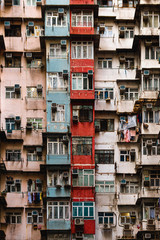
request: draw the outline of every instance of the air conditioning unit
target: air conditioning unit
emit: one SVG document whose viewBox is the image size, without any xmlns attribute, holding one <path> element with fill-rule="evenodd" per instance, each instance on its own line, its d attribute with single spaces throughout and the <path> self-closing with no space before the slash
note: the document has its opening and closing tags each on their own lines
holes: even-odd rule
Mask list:
<svg viewBox="0 0 160 240">
<path fill-rule="evenodd" d="M 20 122 L 21 121 L 21 117 L 20 116 L 16 116 L 15 118 L 15 122 Z"/>
<path fill-rule="evenodd" d="M 152 103 L 147 103 L 146 106 L 147 109 L 152 109 Z"/>
<path fill-rule="evenodd" d="M 152 41 L 150 40 L 145 40 L 145 46 L 149 47 L 152 46 Z"/>
<path fill-rule="evenodd" d="M 122 38 L 124 38 L 125 27 L 120 27 L 119 33 L 119 37 Z"/>
<path fill-rule="evenodd" d="M 32 58 L 32 53 L 30 52 L 26 52 L 26 58 Z"/>
<path fill-rule="evenodd" d="M 27 122 L 26 124 L 26 128 L 27 130 L 31 130 L 32 128 L 32 122 Z"/>
<path fill-rule="evenodd" d="M 40 179 L 36 179 L 36 184 L 41 184 L 42 182 Z"/>
<path fill-rule="evenodd" d="M 63 17 L 64 13 L 64 8 L 58 8 L 58 13 L 59 17 Z"/>
<path fill-rule="evenodd" d="M 136 212 L 131 212 L 130 215 L 132 217 L 136 217 Z"/>
<path fill-rule="evenodd" d="M 150 233 L 146 233 L 145 235 L 145 239 L 150 239 L 151 238 L 151 234 Z"/>
<path fill-rule="evenodd" d="M 62 141 L 63 142 L 68 142 L 68 136 L 63 136 Z"/>
<path fill-rule="evenodd" d="M 154 225 L 154 220 L 152 219 L 148 219 L 147 224 L 152 225 Z"/>
<path fill-rule="evenodd" d="M 120 116 L 120 121 L 126 121 L 124 116 Z"/>
<path fill-rule="evenodd" d="M 152 140 L 147 140 L 147 146 L 152 146 Z"/>
<path fill-rule="evenodd" d="M 12 53 L 6 53 L 6 58 L 12 58 Z"/>
<path fill-rule="evenodd" d="M 42 147 L 36 147 L 36 152 L 38 153 L 42 153 Z"/>
<path fill-rule="evenodd" d="M 95 132 L 99 132 L 100 131 L 100 127 L 101 126 L 97 125 L 95 127 Z"/>
<path fill-rule="evenodd" d="M 35 209 L 33 212 L 32 210 L 32 215 L 38 215 L 38 213 Z"/>
<path fill-rule="evenodd" d="M 144 76 L 149 76 L 150 75 L 150 71 L 148 70 L 144 70 L 143 73 Z"/>
<path fill-rule="evenodd" d="M 123 179 L 120 181 L 121 185 L 126 185 L 126 181 L 127 180 Z"/>
<path fill-rule="evenodd" d="M 78 123 L 78 116 L 72 116 L 73 123 Z"/>
<path fill-rule="evenodd" d="M 149 14 L 149 13 L 150 12 L 147 11 L 143 12 L 143 18 L 144 20 L 148 20 Z"/>
<path fill-rule="evenodd" d="M 105 24 L 100 24 L 99 26 L 99 30 L 102 32 L 106 31 L 105 30 Z"/>
<path fill-rule="evenodd" d="M 84 225 L 84 219 L 82 218 L 76 218 L 75 221 L 75 225 Z"/>
<path fill-rule="evenodd" d="M 121 93 L 122 92 L 125 91 L 126 88 L 125 85 L 121 85 L 120 88 Z"/>
<path fill-rule="evenodd" d="M 68 70 L 63 70 L 63 78 L 67 80 L 68 78 Z"/>
<path fill-rule="evenodd" d="M 15 92 L 20 92 L 20 85 L 19 84 L 15 84 L 14 88 Z"/>
<path fill-rule="evenodd" d="M 63 178 L 68 178 L 69 176 L 69 172 L 63 172 Z"/>
<path fill-rule="evenodd" d="M 21 183 L 21 180 L 15 180 L 15 184 L 17 184 Z"/>
<path fill-rule="evenodd" d="M 75 238 L 78 239 L 83 239 L 84 234 L 82 233 L 84 232 L 76 232 L 75 234 Z"/>
<path fill-rule="evenodd" d="M 135 149 L 131 149 L 130 151 L 130 155 L 135 155 L 136 151 L 135 153 Z"/>
<path fill-rule="evenodd" d="M 124 56 L 120 56 L 119 61 L 121 62 L 119 63 L 124 63 L 126 59 L 125 58 Z"/>
<path fill-rule="evenodd" d="M 41 6 L 42 4 L 42 0 L 36 0 L 36 2 L 37 6 Z"/>
<path fill-rule="evenodd" d="M 39 84 L 37 86 L 37 90 L 38 92 L 42 92 L 43 87 L 41 86 L 43 85 Z"/>
<path fill-rule="evenodd" d="M 125 31 L 126 28 L 123 26 L 121 28 L 120 26 L 120 31 Z"/>
<path fill-rule="evenodd" d="M 6 21 L 5 20 L 4 25 L 6 29 L 10 29 L 10 21 Z"/>
<path fill-rule="evenodd" d="M 144 177 L 144 185 L 145 187 L 149 187 L 150 183 L 148 175 L 147 177 Z"/>
<path fill-rule="evenodd" d="M 72 173 L 73 177 L 78 177 L 79 171 L 79 169 L 72 169 Z"/>
<path fill-rule="evenodd" d="M 60 183 L 59 178 L 56 185 L 56 188 L 61 188 L 62 184 Z"/>
<path fill-rule="evenodd" d="M 62 46 L 66 46 L 67 42 L 66 40 L 61 40 L 61 44 Z"/>
<path fill-rule="evenodd" d="M 93 75 L 93 70 L 88 70 L 88 75 L 94 76 Z"/>
<path fill-rule="evenodd" d="M 28 22 L 28 27 L 30 28 L 34 27 L 34 22 Z"/>
<path fill-rule="evenodd" d="M 52 103 L 51 107 L 53 112 L 56 112 L 57 110 L 57 104 L 56 103 Z"/>
<path fill-rule="evenodd" d="M 105 223 L 103 226 L 103 229 L 106 230 L 110 229 L 110 225 Z"/>
</svg>

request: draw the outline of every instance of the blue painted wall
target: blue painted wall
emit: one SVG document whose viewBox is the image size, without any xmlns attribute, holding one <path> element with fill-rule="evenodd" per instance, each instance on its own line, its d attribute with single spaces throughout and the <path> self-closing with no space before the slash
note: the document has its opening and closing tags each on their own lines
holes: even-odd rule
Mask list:
<svg viewBox="0 0 160 240">
<path fill-rule="evenodd" d="M 69 5 L 69 0 L 56 0 L 58 1 L 52 0 L 46 0 L 46 5 L 53 5 L 51 6 L 56 5 Z"/>
<path fill-rule="evenodd" d="M 70 144 L 69 146 L 69 154 L 65 155 L 46 155 L 46 164 L 49 165 L 70 165 Z"/>
<path fill-rule="evenodd" d="M 70 230 L 71 228 L 71 224 L 70 220 L 47 220 L 47 229 L 52 230 Z"/>
<path fill-rule="evenodd" d="M 60 198 L 63 197 L 70 197 L 71 190 L 69 189 L 71 188 L 63 187 L 59 188 L 53 187 L 48 187 L 47 190 L 47 197 L 57 197 L 55 198 L 60 197 Z"/>
</svg>

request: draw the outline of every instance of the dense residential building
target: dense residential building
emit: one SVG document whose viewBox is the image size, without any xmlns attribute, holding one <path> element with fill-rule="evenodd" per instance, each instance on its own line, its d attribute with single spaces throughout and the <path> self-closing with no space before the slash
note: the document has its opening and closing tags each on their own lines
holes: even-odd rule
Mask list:
<svg viewBox="0 0 160 240">
<path fill-rule="evenodd" d="M 141 240 L 160 240 L 160 94 L 160 0 L 0 0 L 0 6 L 0 185 L 0 240 L 7 240 L 108 240 L 126 240 L 130 239 Z"/>
</svg>

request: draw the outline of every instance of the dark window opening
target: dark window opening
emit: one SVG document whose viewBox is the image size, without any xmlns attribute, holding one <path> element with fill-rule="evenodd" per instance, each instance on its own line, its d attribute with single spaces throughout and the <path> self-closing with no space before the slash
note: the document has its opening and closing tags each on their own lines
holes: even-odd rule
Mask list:
<svg viewBox="0 0 160 240">
<path fill-rule="evenodd" d="M 12 25 L 8 28 L 5 28 L 5 37 L 21 37 L 21 25 Z"/>
</svg>

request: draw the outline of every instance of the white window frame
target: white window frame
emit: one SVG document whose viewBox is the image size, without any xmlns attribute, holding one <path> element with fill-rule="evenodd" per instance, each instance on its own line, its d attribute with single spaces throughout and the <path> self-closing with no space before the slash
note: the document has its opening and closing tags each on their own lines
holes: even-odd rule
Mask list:
<svg viewBox="0 0 160 240">
<path fill-rule="evenodd" d="M 158 28 L 159 26 L 160 17 L 159 16 L 159 12 L 157 11 L 158 12 L 154 11 L 150 11 L 146 10 L 147 11 L 141 12 L 142 16 L 141 14 L 142 18 L 142 28 Z M 144 12 L 149 12 L 148 17 L 147 21 L 146 19 L 144 20 L 143 18 Z M 154 18 L 157 17 L 157 22 L 158 26 L 157 27 L 154 23 Z M 148 20 L 150 19 L 151 21 Z"/>
<path fill-rule="evenodd" d="M 108 224 L 114 225 L 115 223 L 115 216 L 113 212 L 98 212 L 98 223 L 99 225 Z M 99 220 L 99 219 L 101 218 L 103 222 L 101 224 Z M 107 214 L 111 214 L 114 216 L 110 216 L 108 215 L 107 217 Z M 113 219 L 113 224 L 112 222 L 111 224 L 112 221 L 110 221 L 110 219 Z M 102 215 L 103 213 L 103 217 Z M 107 222 L 106 220 L 107 218 Z"/>
<path fill-rule="evenodd" d="M 120 37 L 119 35 L 120 40 L 122 38 L 127 39 L 125 38 L 130 39 L 134 38 L 134 27 L 124 26 L 124 27 L 124 29 L 126 29 L 122 32 L 124 32 L 124 37 Z M 121 32 L 121 28 L 123 27 L 123 26 L 119 27 L 119 34 Z"/>
<path fill-rule="evenodd" d="M 9 221 L 10 223 L 8 224 L 21 224 L 22 222 L 22 214 L 19 212 L 6 212 L 6 217 L 10 219 Z M 13 222 L 13 220 L 15 217 L 15 222 Z M 19 217 L 19 221 L 18 219 Z"/>
<path fill-rule="evenodd" d="M 29 149 L 27 152 L 27 161 L 42 161 L 42 152 L 41 154 L 37 154 L 37 151 L 35 150 Z"/>
<path fill-rule="evenodd" d="M 87 207 L 87 204 L 88 202 L 72 202 L 72 214 L 72 218 L 78 218 L 80 217 L 86 219 L 95 219 L 95 202 L 89 202 L 90 206 L 89 204 Z M 84 208 L 88 208 L 88 216 L 85 216 L 84 213 Z M 78 209 L 81 208 L 82 210 L 82 216 L 79 216 L 79 212 Z M 93 216 L 90 215 L 90 208 L 93 208 Z M 73 209 L 76 208 L 76 212 L 77 212 L 76 216 L 73 216 L 74 211 Z M 77 203 L 77 207 L 76 205 Z M 79 205 L 80 204 L 82 205 Z"/>
<path fill-rule="evenodd" d="M 160 154 L 160 145 L 159 140 L 155 139 L 145 139 L 147 138 L 143 139 L 143 155 L 150 156 L 159 156 Z M 147 140 L 152 140 L 152 145 L 149 149 L 147 146 Z M 158 145 L 157 143 L 158 140 Z"/>
<path fill-rule="evenodd" d="M 42 224 L 43 222 L 43 214 L 36 210 L 34 210 L 31 212 L 27 212 L 27 224 Z M 37 222 L 34 222 L 33 220 L 33 216 L 36 214 L 33 215 L 32 213 L 33 211 L 37 211 L 37 215 L 36 213 L 37 218 Z"/>
<path fill-rule="evenodd" d="M 13 149 L 15 150 L 11 149 L 13 150 L 6 149 L 6 157 L 6 161 L 21 161 L 21 150 L 17 150 Z M 10 154 L 13 156 L 11 156 L 11 160 L 7 160 L 9 158 L 7 157 L 9 153 Z M 20 156 L 19 158 L 17 157 Z"/>
<path fill-rule="evenodd" d="M 112 38 L 113 36 L 113 27 L 111 26 L 105 26 L 104 32 L 102 32 L 101 33 L 100 28 L 98 25 L 97 30 L 97 32 L 100 33 L 101 38 L 102 37 L 108 38 Z"/>
<path fill-rule="evenodd" d="M 100 180 L 97 180 L 95 184 L 96 192 L 99 193 L 105 193 L 103 192 L 110 193 L 114 193 L 115 191 L 115 184 L 113 179 L 113 181 L 109 180 L 105 181 L 101 180 L 103 181 Z M 106 187 L 108 187 L 109 191 L 106 191 Z"/>
<path fill-rule="evenodd" d="M 92 77 L 90 80 L 87 73 L 72 73 L 72 90 L 93 90 L 93 79 Z M 91 84 L 92 82 L 92 88 L 90 88 L 90 81 L 92 81 Z M 86 89 L 85 87 L 85 83 L 87 87 Z"/>
<path fill-rule="evenodd" d="M 21 193 L 22 188 L 21 190 L 22 186 L 22 181 L 18 179 L 14 180 L 12 184 L 10 184 L 6 182 L 6 189 L 7 191 L 7 186 L 10 186 L 10 191 L 8 191 L 6 192 L 13 193 L 11 192 L 16 193 Z M 18 191 L 17 186 L 17 184 L 21 185 L 20 186 L 20 191 Z M 19 183 L 17 183 L 16 184 L 16 180 L 19 180 Z"/>
<path fill-rule="evenodd" d="M 113 99 L 114 99 L 114 88 L 102 88 L 100 89 L 96 88 L 95 91 L 95 99 L 100 100 L 105 100 L 106 98 L 106 92 L 108 96 L 108 98 Z"/>
<path fill-rule="evenodd" d="M 90 42 L 86 41 L 87 42 L 72 42 L 71 45 L 71 54 L 72 52 L 71 58 L 74 59 L 94 59 L 94 50 L 93 43 L 91 40 Z M 90 57 L 89 55 L 89 51 L 91 55 Z M 89 50 L 90 48 L 91 52 Z M 78 54 L 79 52 L 79 56 Z M 85 56 L 84 54 L 85 52 Z"/>
<path fill-rule="evenodd" d="M 47 175 L 47 186 L 50 187 L 56 187 L 57 184 L 59 184 L 63 186 L 66 186 L 64 185 L 69 184 L 69 171 L 56 170 L 54 171 L 49 171 Z M 67 179 L 63 177 L 65 171 L 65 174 L 67 171 L 68 175 L 68 179 Z"/>
<path fill-rule="evenodd" d="M 42 129 L 42 118 L 27 118 L 27 123 L 28 121 L 30 123 L 31 121 L 33 129 Z"/>
<path fill-rule="evenodd" d="M 126 149 L 121 149 L 120 152 L 120 162 L 132 162 L 131 159 L 131 157 L 130 150 Z M 121 157 L 123 156 L 124 157 L 124 161 L 121 161 Z M 122 152 L 126 152 L 127 153 L 122 153 Z M 128 157 L 128 161 L 127 159 Z"/>
<path fill-rule="evenodd" d="M 58 138 L 57 138 L 53 140 L 51 139 L 53 138 L 49 139 L 48 138 L 47 147 L 47 154 L 50 155 L 64 155 L 68 154 L 68 147 L 66 147 L 66 146 L 62 141 L 62 139 Z M 54 145 L 57 145 L 57 149 L 56 154 L 54 152 Z M 51 145 L 51 150 L 52 150 L 50 153 L 49 149 L 49 145 Z M 61 154 L 60 149 L 60 145 L 62 145 L 61 150 L 63 151 Z"/>
<path fill-rule="evenodd" d="M 160 75 L 156 74 L 152 74 L 147 77 L 144 77 L 143 80 L 143 90 L 146 91 L 156 91 L 160 90 Z"/>
<path fill-rule="evenodd" d="M 74 187 L 82 186 L 85 187 L 94 187 L 95 183 L 94 182 L 94 177 L 95 173 L 94 169 L 79 169 L 79 172 L 78 177 L 74 178 L 72 174 L 72 182 L 74 183 L 72 183 Z M 87 180 L 88 184 L 86 186 L 85 182 L 85 178 L 87 178 Z M 92 184 L 92 179 L 90 179 L 90 176 L 93 177 L 93 182 Z"/>
<path fill-rule="evenodd" d="M 93 11 L 91 10 L 78 10 L 76 11 L 72 11 L 71 23 L 72 27 L 91 27 L 92 29 L 93 25 Z M 89 12 L 91 12 L 91 14 L 86 14 L 84 13 L 88 11 Z M 86 23 L 84 20 L 86 17 Z M 89 18 L 91 18 L 90 22 L 89 19 Z"/>
<path fill-rule="evenodd" d="M 159 59 L 160 47 L 156 46 L 151 46 L 153 47 L 145 47 L 145 60 L 158 60 Z"/>
<path fill-rule="evenodd" d="M 127 88 L 124 93 L 120 95 L 121 100 L 123 101 L 124 100 L 126 101 L 129 100 L 127 101 L 136 100 L 138 99 L 138 88 Z"/>
<path fill-rule="evenodd" d="M 98 69 L 112 69 L 112 58 L 98 58 Z"/>
<path fill-rule="evenodd" d="M 46 26 L 49 27 L 66 27 L 67 25 L 67 13 L 68 12 L 64 11 L 64 15 L 63 18 L 59 18 L 58 11 L 58 9 L 57 9 L 53 11 L 47 11 L 46 14 Z M 55 24 L 53 24 L 53 19 L 55 19 Z"/>
<path fill-rule="evenodd" d="M 65 89 L 67 88 L 67 83 L 66 79 L 65 81 L 61 72 L 56 72 L 58 73 L 47 73 L 47 89 L 50 90 Z"/>
<path fill-rule="evenodd" d="M 122 186 L 121 184 L 121 189 L 120 190 L 121 194 L 138 194 L 139 187 L 139 183 L 137 182 L 135 182 L 127 181 L 125 185 Z M 133 188 L 133 193 L 132 191 Z"/>
<path fill-rule="evenodd" d="M 36 0 L 26 0 L 26 5 L 29 6 L 36 6 Z"/>
<path fill-rule="evenodd" d="M 27 98 L 42 98 L 42 91 L 37 91 L 37 87 L 27 87 Z"/>
<path fill-rule="evenodd" d="M 48 201 L 47 204 L 47 218 L 50 222 L 50 219 L 52 222 L 52 220 L 56 221 L 54 220 L 60 221 L 69 220 L 70 218 L 70 203 L 66 201 Z M 58 209 L 57 214 L 58 212 L 57 218 L 54 217 L 54 212 L 56 208 Z M 61 208 L 63 212 L 63 218 L 60 218 L 60 212 Z M 51 210 L 51 218 L 49 215 L 49 207 Z M 66 211 L 68 212 L 66 215 Z M 64 204 L 61 204 L 62 203 Z"/>
<path fill-rule="evenodd" d="M 65 46 L 64 49 L 60 43 L 51 43 L 49 49 L 49 56 L 50 58 L 61 59 L 66 59 L 67 57 L 67 50 Z M 52 52 L 53 50 L 53 54 Z"/>
<path fill-rule="evenodd" d="M 63 105 L 57 104 L 57 110 L 53 112 L 52 110 L 51 118 L 51 122 L 65 122 L 65 105 Z"/>
</svg>

